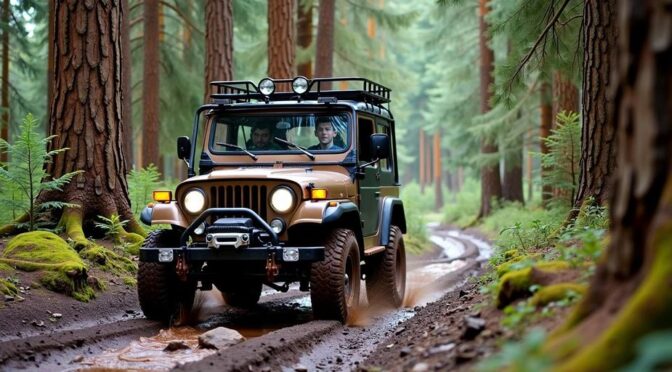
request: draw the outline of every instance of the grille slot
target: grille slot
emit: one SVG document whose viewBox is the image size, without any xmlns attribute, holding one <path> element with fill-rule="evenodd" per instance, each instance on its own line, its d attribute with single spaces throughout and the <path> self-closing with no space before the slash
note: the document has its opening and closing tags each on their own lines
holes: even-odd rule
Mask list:
<svg viewBox="0 0 672 372">
<path fill-rule="evenodd" d="M 249 186 L 211 186 L 210 191 L 211 207 L 222 208 L 248 208 L 256 212 L 262 219 L 267 220 L 267 186 L 259 186 L 255 185 Z"/>
</svg>

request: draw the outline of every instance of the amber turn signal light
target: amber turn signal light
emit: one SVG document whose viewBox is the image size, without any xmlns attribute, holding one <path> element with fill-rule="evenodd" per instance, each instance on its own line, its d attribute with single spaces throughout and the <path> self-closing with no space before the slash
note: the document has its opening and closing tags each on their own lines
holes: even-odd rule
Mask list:
<svg viewBox="0 0 672 372">
<path fill-rule="evenodd" d="M 312 189 L 311 190 L 311 199 L 316 200 L 323 200 L 327 198 L 327 190 L 325 189 L 320 189 L 314 188 Z"/>
<path fill-rule="evenodd" d="M 152 195 L 154 200 L 158 202 L 166 203 L 171 201 L 172 199 L 172 192 L 170 191 L 153 191 Z"/>
</svg>

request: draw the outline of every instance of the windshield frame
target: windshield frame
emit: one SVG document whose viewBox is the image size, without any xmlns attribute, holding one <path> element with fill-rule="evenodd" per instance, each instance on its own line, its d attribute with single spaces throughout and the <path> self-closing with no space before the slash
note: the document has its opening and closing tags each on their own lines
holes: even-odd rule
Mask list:
<svg viewBox="0 0 672 372">
<path fill-rule="evenodd" d="M 271 116 L 275 115 L 280 116 L 285 115 L 289 116 L 294 115 L 298 116 L 303 115 L 341 115 L 345 117 L 347 126 L 347 133 L 341 138 L 346 142 L 344 148 L 337 150 L 308 150 L 317 158 L 311 162 L 318 162 L 321 157 L 347 154 L 355 144 L 355 114 L 352 108 L 346 105 L 331 105 L 326 107 L 323 105 L 312 105 L 304 107 L 286 107 L 272 105 L 275 107 L 262 108 L 256 107 L 239 108 L 234 110 L 213 110 L 207 115 L 206 119 L 208 123 L 208 139 L 204 144 L 209 154 L 215 157 L 227 157 L 234 156 L 236 160 L 249 157 L 245 152 L 237 150 L 223 151 L 215 149 L 215 134 L 217 130 L 217 119 L 228 115 L 247 116 Z M 247 150 L 251 152 L 259 158 L 258 164 L 264 164 L 260 159 L 264 157 L 293 156 L 305 156 L 304 153 L 297 149 Z M 294 163 L 294 161 L 282 161 L 286 163 Z M 221 164 L 226 164 L 231 163 L 227 161 Z"/>
</svg>

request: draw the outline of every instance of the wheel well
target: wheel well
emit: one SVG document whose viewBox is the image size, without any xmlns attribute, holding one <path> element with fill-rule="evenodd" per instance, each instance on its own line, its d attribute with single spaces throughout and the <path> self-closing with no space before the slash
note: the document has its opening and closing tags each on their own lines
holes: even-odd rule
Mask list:
<svg viewBox="0 0 672 372">
<path fill-rule="evenodd" d="M 392 209 L 391 224 L 396 226 L 400 228 L 401 232 L 405 234 L 407 230 L 405 217 L 403 204 L 395 204 Z"/>
<path fill-rule="evenodd" d="M 300 246 L 307 246 L 314 245 L 317 240 L 322 241 L 329 231 L 335 228 L 346 228 L 352 230 L 355 234 L 362 257 L 364 253 L 364 244 L 359 215 L 356 211 L 344 213 L 338 220 L 326 224 L 308 223 L 303 223 L 291 226 L 288 231 L 289 240 L 289 244 Z"/>
</svg>

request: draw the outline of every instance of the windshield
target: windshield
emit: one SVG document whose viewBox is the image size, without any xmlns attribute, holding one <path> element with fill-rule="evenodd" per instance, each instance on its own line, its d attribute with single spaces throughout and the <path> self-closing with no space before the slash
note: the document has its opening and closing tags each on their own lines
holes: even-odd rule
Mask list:
<svg viewBox="0 0 672 372">
<path fill-rule="evenodd" d="M 281 152 L 286 153 L 301 153 L 297 146 L 314 154 L 343 152 L 349 145 L 350 132 L 349 117 L 347 113 L 315 114 L 293 113 L 253 114 L 247 113 L 241 114 L 227 113 L 214 116 L 209 146 L 212 153 L 219 154 L 244 153 L 238 147 L 253 153 Z"/>
</svg>

